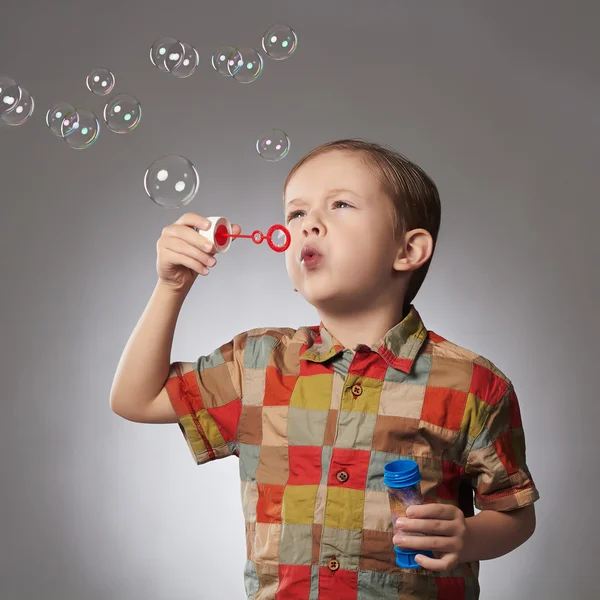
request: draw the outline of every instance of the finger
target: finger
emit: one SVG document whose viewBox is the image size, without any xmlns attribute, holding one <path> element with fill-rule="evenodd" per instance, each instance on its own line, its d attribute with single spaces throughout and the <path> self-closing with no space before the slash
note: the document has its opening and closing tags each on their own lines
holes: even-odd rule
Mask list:
<svg viewBox="0 0 600 600">
<path fill-rule="evenodd" d="M 429 519 L 422 519 L 412 518 L 410 519 L 406 519 L 401 522 L 397 522 L 396 527 L 398 533 L 402 534 L 403 531 L 410 532 L 424 533 L 428 535 L 452 535 L 454 532 L 452 521 L 431 518 Z"/>
<path fill-rule="evenodd" d="M 202 230 L 206 230 L 210 228 L 211 222 L 207 218 L 202 216 L 195 213 L 189 212 L 181 216 L 174 224 L 189 226 L 187 227 L 197 227 Z"/>
<path fill-rule="evenodd" d="M 451 552 L 456 550 L 453 542 L 453 538 L 433 536 L 394 536 L 393 543 L 398 547 L 413 550 L 433 550 L 441 552 Z"/>
<path fill-rule="evenodd" d="M 209 268 L 205 265 L 189 256 L 185 255 L 179 254 L 170 250 L 166 250 L 165 254 L 167 259 L 172 263 L 186 267 L 191 270 L 199 274 L 203 275 L 207 275 L 209 272 Z"/>
<path fill-rule="evenodd" d="M 433 571 L 443 571 L 448 570 L 455 559 L 455 554 L 445 554 L 441 559 L 433 558 L 420 554 L 415 555 L 415 562 L 424 568 Z"/>
<path fill-rule="evenodd" d="M 202 251 L 211 253 L 215 251 L 214 245 L 212 241 L 201 233 L 185 225 L 179 225 L 175 227 L 174 232 L 171 237 L 181 239 L 190 245 Z"/>
<path fill-rule="evenodd" d="M 239 235 L 241 232 L 241 228 L 240 226 L 236 224 L 232 224 L 232 234 L 235 235 Z M 231 239 L 233 240 L 232 241 L 236 239 L 235 237 Z"/>
<path fill-rule="evenodd" d="M 178 256 L 185 256 L 189 257 L 205 266 L 212 267 L 216 264 L 216 260 L 212 255 L 193 246 L 185 241 L 178 238 L 170 238 L 165 244 L 165 249 L 174 253 Z"/>
<path fill-rule="evenodd" d="M 420 518 L 434 518 L 452 520 L 455 516 L 455 507 L 452 505 L 446 505 L 439 503 L 426 503 L 428 504 L 412 505 L 406 509 L 406 517 L 411 519 Z"/>
</svg>

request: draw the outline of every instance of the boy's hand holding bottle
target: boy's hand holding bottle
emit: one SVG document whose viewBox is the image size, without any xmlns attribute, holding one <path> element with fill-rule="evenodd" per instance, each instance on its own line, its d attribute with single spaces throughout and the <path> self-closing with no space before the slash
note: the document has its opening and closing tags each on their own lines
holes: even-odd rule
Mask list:
<svg viewBox="0 0 600 600">
<path fill-rule="evenodd" d="M 186 213 L 175 222 L 165 227 L 157 243 L 157 270 L 159 278 L 159 283 L 178 293 L 187 293 L 199 274 L 206 276 L 210 269 L 216 265 L 216 260 L 214 256 L 214 244 L 208 239 L 194 229 L 195 226 L 200 230 L 208 230 L 211 225 L 210 221 L 203 216 L 193 213 Z M 232 232 L 235 236 L 241 232 L 240 226 L 232 224 Z"/>
</svg>

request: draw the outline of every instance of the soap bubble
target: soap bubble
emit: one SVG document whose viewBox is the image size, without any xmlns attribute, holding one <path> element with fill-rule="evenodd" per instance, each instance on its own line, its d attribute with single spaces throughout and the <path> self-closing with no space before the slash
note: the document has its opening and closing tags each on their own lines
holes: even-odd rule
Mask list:
<svg viewBox="0 0 600 600">
<path fill-rule="evenodd" d="M 284 24 L 278 24 L 270 27 L 265 31 L 262 40 L 262 47 L 268 56 L 276 60 L 282 60 L 290 57 L 294 52 L 297 46 L 297 36 L 293 29 Z"/>
<path fill-rule="evenodd" d="M 199 63 L 199 55 L 195 48 L 186 42 L 177 42 L 168 49 L 164 63 L 167 70 L 177 77 L 182 78 L 188 77 L 193 74 Z"/>
<path fill-rule="evenodd" d="M 211 62 L 214 69 L 220 74 L 229 77 L 233 77 L 228 67 L 228 63 L 233 55 L 237 52 L 237 48 L 230 46 L 220 46 L 212 56 Z"/>
<path fill-rule="evenodd" d="M 177 39 L 170 37 L 163 37 L 153 43 L 150 50 L 150 59 L 153 65 L 162 71 L 169 72 L 165 64 L 165 60 L 169 49 L 174 45 L 178 43 Z"/>
<path fill-rule="evenodd" d="M 285 234 L 281 229 L 277 229 L 272 233 L 271 240 L 274 246 L 278 248 L 282 248 L 287 242 L 287 238 Z"/>
<path fill-rule="evenodd" d="M 2 116 L 15 108 L 21 99 L 22 91 L 21 89 L 13 79 L 7 76 L 0 76 L 0 116 Z"/>
<path fill-rule="evenodd" d="M 256 145 L 257 151 L 261 157 L 268 161 L 274 162 L 282 159 L 288 154 L 290 146 L 290 141 L 286 133 L 281 130 L 273 129 L 265 135 L 257 140 Z"/>
<path fill-rule="evenodd" d="M 112 72 L 105 68 L 96 68 L 86 77 L 86 85 L 89 91 L 102 96 L 109 94 L 113 89 L 115 85 L 115 78 Z"/>
<path fill-rule="evenodd" d="M 136 98 L 127 94 L 119 94 L 113 98 L 105 105 L 103 114 L 105 123 L 110 130 L 116 133 L 121 134 L 133 131 L 138 125 L 141 119 L 142 109 L 140 104 Z"/>
<path fill-rule="evenodd" d="M 2 120 L 12 126 L 18 126 L 24 124 L 31 116 L 34 110 L 35 103 L 33 97 L 25 88 L 21 87 L 21 97 L 17 104 L 9 111 L 2 114 Z"/>
<path fill-rule="evenodd" d="M 61 101 L 56 104 L 47 111 L 46 118 L 46 124 L 55 135 L 60 137 L 69 136 L 78 125 L 79 118 L 75 107 L 67 102 Z"/>
<path fill-rule="evenodd" d="M 177 155 L 167 155 L 158 159 L 148 168 L 144 177 L 144 187 L 147 194 L 157 205 L 167 208 L 178 208 L 187 205 L 196 195 L 199 183 L 199 176 L 193 164 L 187 158 Z"/>
<path fill-rule="evenodd" d="M 249 83 L 254 81 L 261 75 L 263 68 L 263 61 L 262 57 L 254 48 L 248 47 L 242 47 L 232 54 L 227 64 L 228 72 L 237 81 L 241 83 Z"/>
<path fill-rule="evenodd" d="M 61 135 L 69 146 L 74 149 L 85 149 L 90 147 L 99 138 L 100 126 L 97 116 L 90 110 L 83 108 L 76 108 L 78 118 L 75 124 L 66 124 L 64 120 L 61 125 Z"/>
</svg>

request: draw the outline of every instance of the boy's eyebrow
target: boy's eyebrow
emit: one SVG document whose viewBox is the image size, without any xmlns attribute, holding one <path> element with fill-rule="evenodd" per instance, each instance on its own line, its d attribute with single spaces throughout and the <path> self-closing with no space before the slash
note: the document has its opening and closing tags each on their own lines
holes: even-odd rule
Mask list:
<svg viewBox="0 0 600 600">
<path fill-rule="evenodd" d="M 341 193 L 349 193 L 362 199 L 362 196 L 351 190 L 343 188 L 338 188 L 334 189 L 330 189 L 325 197 L 329 197 Z M 293 204 L 302 203 L 307 202 L 301 198 L 296 198 L 286 203 L 286 209 Z"/>
</svg>

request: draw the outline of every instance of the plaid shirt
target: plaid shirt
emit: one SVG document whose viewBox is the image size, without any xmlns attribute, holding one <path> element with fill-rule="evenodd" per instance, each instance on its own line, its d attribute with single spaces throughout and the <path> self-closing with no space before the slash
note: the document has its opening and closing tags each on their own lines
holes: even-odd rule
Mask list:
<svg viewBox="0 0 600 600">
<path fill-rule="evenodd" d="M 509 379 L 488 360 L 427 330 L 413 305 L 408 315 L 372 347 L 344 348 L 324 326 L 254 329 L 238 335 L 208 356 L 202 356 L 194 363 L 172 362 L 166 387 L 182 431 L 197 464 L 234 455 L 239 458 L 242 503 L 245 520 L 247 559 L 244 573 L 247 596 L 253 600 L 418 600 L 463 600 L 479 598 L 479 562 L 462 563 L 443 573 L 395 566 L 391 513 L 382 474 L 385 462 L 410 457 L 420 465 L 423 502 L 455 504 L 468 516 L 474 515 L 473 504 L 481 510 L 509 511 L 535 502 L 540 497 L 526 465 L 524 436 L 517 397 Z"/>
</svg>

